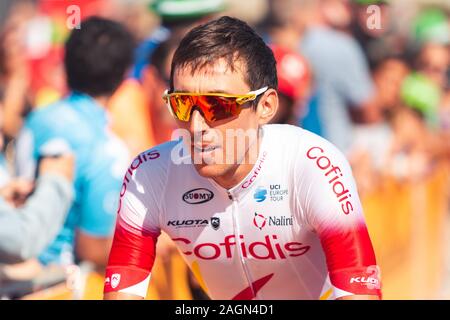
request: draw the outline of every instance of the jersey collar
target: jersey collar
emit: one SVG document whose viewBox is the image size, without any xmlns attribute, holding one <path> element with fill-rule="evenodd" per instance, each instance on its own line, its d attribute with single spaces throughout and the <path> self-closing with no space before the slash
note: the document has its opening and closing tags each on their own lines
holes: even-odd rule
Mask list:
<svg viewBox="0 0 450 320">
<path fill-rule="evenodd" d="M 259 151 L 258 158 L 255 164 L 251 170 L 243 180 L 235 186 L 227 190 L 227 193 L 233 197 L 233 199 L 239 200 L 247 194 L 249 190 L 253 189 L 255 185 L 258 185 L 258 181 L 260 181 L 263 174 L 267 165 L 267 160 L 269 152 L 267 146 L 267 137 L 265 137 L 264 127 L 262 127 L 260 133 L 261 140 L 260 145 Z"/>
</svg>

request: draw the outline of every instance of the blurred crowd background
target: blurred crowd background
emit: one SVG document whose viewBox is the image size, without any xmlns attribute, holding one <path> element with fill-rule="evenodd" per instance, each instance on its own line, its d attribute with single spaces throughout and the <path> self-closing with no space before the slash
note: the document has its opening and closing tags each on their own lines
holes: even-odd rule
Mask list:
<svg viewBox="0 0 450 320">
<path fill-rule="evenodd" d="M 253 26 L 272 48 L 277 61 L 280 99 L 280 110 L 273 122 L 301 126 L 330 140 L 347 156 L 352 166 L 362 200 L 369 229 L 382 272 L 384 299 L 450 299 L 450 259 L 448 206 L 450 143 L 450 2 L 446 0 L 183 0 L 0 0 L 0 195 L 11 216 L 20 215 L 39 185 L 24 179 L 49 173 L 58 174 L 75 185 L 76 193 L 40 201 L 33 206 L 61 206 L 51 210 L 76 211 L 78 207 L 87 207 L 72 223 L 54 220 L 53 229 L 41 229 L 42 233 L 61 234 L 60 230 L 71 229 L 70 258 L 53 260 L 41 252 L 15 261 L 0 261 L 0 298 L 77 299 L 101 298 L 102 274 L 114 229 L 114 218 L 101 217 L 102 212 L 86 202 L 116 201 L 121 185 L 120 180 L 132 156 L 170 139 L 175 125 L 161 97 L 168 85 L 171 57 L 183 35 L 192 27 L 222 15 L 236 16 Z M 76 88 L 95 98 L 102 77 L 77 68 L 76 59 L 65 63 L 65 43 L 73 29 L 78 27 L 78 12 L 81 20 L 97 16 L 118 22 L 127 30 L 130 41 L 122 41 L 115 47 L 119 53 L 104 52 L 104 58 L 88 48 L 99 43 L 89 43 L 77 54 L 90 56 L 90 63 L 101 65 L 116 58 L 125 63 L 128 47 L 133 53 L 122 81 L 96 102 L 106 110 L 105 115 L 87 108 L 87 118 L 104 117 L 107 129 L 121 140 L 127 151 L 114 147 L 112 152 L 120 152 L 125 164 L 117 181 L 94 177 L 101 155 L 72 142 L 83 140 L 83 127 L 67 120 L 63 110 L 50 109 L 62 102 L 77 105 Z M 159 254 L 148 297 L 164 299 L 205 298 L 199 286 L 189 273 L 168 239 L 163 238 L 158 245 Z M 53 136 L 66 141 L 66 149 L 75 150 L 75 157 L 52 157 L 51 147 L 42 143 L 40 149 L 32 146 L 23 137 L 26 123 L 39 139 L 46 135 L 38 131 L 59 122 L 64 123 Z M 69 63 L 78 77 L 94 77 L 84 84 L 67 81 Z M 101 149 L 104 137 L 99 133 L 84 138 Z M 5 230 L 11 217 L 2 218 L 0 213 L 0 243 Z M 31 170 L 26 160 L 30 153 L 40 168 Z M 116 193 L 100 194 L 109 180 Z M 82 196 L 87 188 L 93 188 L 92 199 Z M 116 213 L 112 204 L 103 214 Z"/>
</svg>

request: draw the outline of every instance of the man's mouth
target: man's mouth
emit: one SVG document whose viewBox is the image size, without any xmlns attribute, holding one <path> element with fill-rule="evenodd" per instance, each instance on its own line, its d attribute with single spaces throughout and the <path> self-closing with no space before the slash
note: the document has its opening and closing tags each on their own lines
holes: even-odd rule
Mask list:
<svg viewBox="0 0 450 320">
<path fill-rule="evenodd" d="M 201 153 L 211 152 L 217 149 L 219 147 L 215 146 L 195 146 L 195 145 L 193 146 L 194 152 Z"/>
</svg>

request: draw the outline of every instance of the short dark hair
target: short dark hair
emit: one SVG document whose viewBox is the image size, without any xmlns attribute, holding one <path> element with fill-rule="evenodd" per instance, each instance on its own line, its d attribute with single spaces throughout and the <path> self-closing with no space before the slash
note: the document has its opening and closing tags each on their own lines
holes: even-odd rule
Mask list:
<svg viewBox="0 0 450 320">
<path fill-rule="evenodd" d="M 132 35 L 123 25 L 113 21 L 97 17 L 91 17 L 82 22 L 79 29 L 74 29 L 65 45 L 65 54 L 64 61 L 68 85 L 71 90 L 88 94 L 95 97 L 105 95 L 111 95 L 118 87 L 123 80 L 126 72 L 133 60 L 134 42 Z"/>
<path fill-rule="evenodd" d="M 229 67 L 234 70 L 233 65 L 235 61 L 240 60 L 244 63 L 244 79 L 253 91 L 266 86 L 278 90 L 276 63 L 272 50 L 265 43 L 261 37 L 246 23 L 238 19 L 226 16 L 220 18 L 194 28 L 183 38 L 174 54 L 171 67 L 170 88 L 172 92 L 174 89 L 173 79 L 176 68 L 189 66 L 193 72 L 206 66 L 214 64 L 218 59 L 222 58 L 226 59 Z"/>
</svg>

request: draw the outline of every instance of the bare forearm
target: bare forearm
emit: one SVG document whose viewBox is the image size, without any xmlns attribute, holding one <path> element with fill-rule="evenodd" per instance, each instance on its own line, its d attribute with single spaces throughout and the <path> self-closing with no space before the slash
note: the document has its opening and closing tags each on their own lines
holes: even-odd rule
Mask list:
<svg viewBox="0 0 450 320">
<path fill-rule="evenodd" d="M 83 260 L 89 261 L 93 263 L 97 266 L 104 267 L 107 265 L 112 242 L 112 238 L 99 238 L 91 236 L 81 231 L 78 231 L 77 235 L 76 250 L 78 257 Z"/>
<path fill-rule="evenodd" d="M 27 91 L 28 85 L 27 80 L 24 80 L 22 75 L 18 75 L 10 78 L 7 82 L 5 90 L 4 105 L 4 127 L 3 129 L 5 134 L 10 137 L 15 137 L 19 131 L 22 125 L 23 121 L 23 113 L 25 109 L 26 102 L 27 96 Z"/>
</svg>

